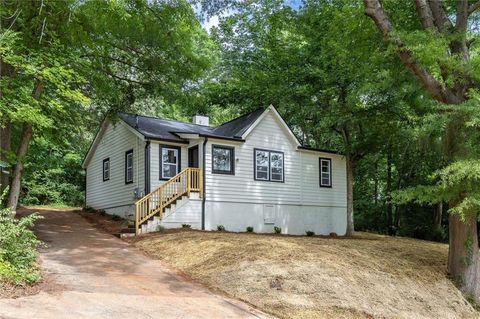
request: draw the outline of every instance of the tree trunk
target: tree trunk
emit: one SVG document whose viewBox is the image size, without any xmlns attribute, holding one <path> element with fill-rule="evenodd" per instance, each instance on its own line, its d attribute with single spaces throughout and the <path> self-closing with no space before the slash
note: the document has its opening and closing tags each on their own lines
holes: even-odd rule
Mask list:
<svg viewBox="0 0 480 319">
<path fill-rule="evenodd" d="M 26 154 L 28 150 L 28 146 L 33 134 L 33 126 L 29 123 L 24 123 L 21 136 L 16 155 L 16 162 L 14 168 L 13 173 L 8 200 L 8 207 L 12 208 L 13 215 L 15 215 L 19 197 L 20 192 L 21 180 L 23 169 L 23 161 Z"/>
<path fill-rule="evenodd" d="M 391 201 L 392 185 L 392 161 L 393 163 L 391 146 L 389 146 L 387 152 L 387 170 L 386 191 L 386 200 L 387 222 L 387 226 L 390 230 L 390 228 L 393 224 L 393 206 Z"/>
<path fill-rule="evenodd" d="M 462 221 L 458 215 L 449 214 L 449 247 L 448 272 L 461 291 L 465 294 L 474 298 L 478 303 L 480 294 L 479 257 L 479 252 L 477 232 L 477 221 L 476 216 L 467 216 L 465 221 Z M 458 203 L 452 203 L 452 208 Z"/>
<path fill-rule="evenodd" d="M 347 170 L 347 225 L 346 236 L 351 236 L 354 234 L 354 230 L 353 199 L 353 172 L 354 162 L 351 156 L 347 156 L 346 162 Z"/>
<path fill-rule="evenodd" d="M 441 202 L 434 206 L 434 229 L 439 230 L 442 228 L 442 224 L 443 206 L 443 202 Z"/>
<path fill-rule="evenodd" d="M 0 160 L 5 161 L 7 160 L 7 156 L 11 149 L 11 129 L 12 127 L 10 122 L 5 123 L 4 127 L 0 127 Z M 5 188 L 9 186 L 10 183 L 10 179 L 8 174 L 3 173 L 3 170 L 0 169 L 0 194 L 3 194 Z"/>
<path fill-rule="evenodd" d="M 374 185 L 374 203 L 375 207 L 377 207 L 378 201 L 378 194 L 379 186 L 378 169 L 378 161 L 376 161 L 375 164 L 375 168 Z"/>
</svg>

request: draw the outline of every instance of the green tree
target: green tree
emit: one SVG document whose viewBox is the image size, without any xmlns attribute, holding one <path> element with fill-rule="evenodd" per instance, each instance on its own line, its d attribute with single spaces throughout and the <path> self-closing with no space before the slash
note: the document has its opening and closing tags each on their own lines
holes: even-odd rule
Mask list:
<svg viewBox="0 0 480 319">
<path fill-rule="evenodd" d="M 472 139 L 467 129 L 479 121 L 474 116 L 478 111 L 478 82 L 479 78 L 478 67 L 478 34 L 475 30 L 475 21 L 479 14 L 480 2 L 470 2 L 466 0 L 452 1 L 415 0 L 415 5 L 407 2 L 385 1 L 382 5 L 379 0 L 364 0 L 365 12 L 375 23 L 386 41 L 397 53 L 402 63 L 430 95 L 439 102 L 438 112 L 448 117 L 438 124 L 445 123 L 444 146 L 444 156 L 447 162 L 454 163 L 442 172 L 453 175 L 438 184 L 450 196 L 443 196 L 449 203 L 449 239 L 450 245 L 448 263 L 448 270 L 463 292 L 474 297 L 478 303 L 480 296 L 480 284 L 479 280 L 480 270 L 477 231 L 478 206 L 474 205 L 476 196 L 476 189 L 468 186 L 471 179 L 464 172 L 476 167 L 474 163 L 462 160 L 474 157 L 478 148 L 472 147 Z M 419 196 L 431 195 L 431 201 L 440 201 L 439 197 L 434 194 L 417 192 Z M 458 180 L 463 177 L 467 185 L 460 187 Z M 473 138 L 477 135 L 473 130 Z"/>
<path fill-rule="evenodd" d="M 47 134 L 53 135 L 76 127 L 85 118 L 97 117 L 130 108 L 138 99 L 155 97 L 168 102 L 174 99 L 181 102 L 191 82 L 195 81 L 210 64 L 210 46 L 207 35 L 201 28 L 193 13 L 190 5 L 184 1 L 161 2 L 157 1 L 132 0 L 100 2 L 96 1 L 17 1 L 1 1 L 0 20 L 0 100 L 2 161 L 8 160 L 12 165 L 8 205 L 15 210 L 20 192 L 20 184 L 24 163 L 32 137 Z M 2 183 L 6 184 L 6 179 L 2 175 Z"/>
<path fill-rule="evenodd" d="M 348 234 L 352 234 L 354 229 L 353 212 L 353 174 L 356 163 L 368 154 L 381 151 L 386 143 L 414 113 L 410 105 L 417 102 L 413 93 L 416 89 L 385 46 L 379 46 L 376 37 L 376 31 L 363 14 L 363 8 L 357 3 L 337 1 L 332 3 L 309 1 L 298 11 L 286 6 L 280 1 L 263 1 L 255 6 L 239 6 L 235 15 L 224 18 L 214 34 L 221 48 L 220 63 L 204 88 L 210 104 L 223 106 L 244 111 L 271 104 L 275 105 L 292 127 L 302 143 L 321 148 L 337 149 L 346 155 L 348 170 Z"/>
</svg>

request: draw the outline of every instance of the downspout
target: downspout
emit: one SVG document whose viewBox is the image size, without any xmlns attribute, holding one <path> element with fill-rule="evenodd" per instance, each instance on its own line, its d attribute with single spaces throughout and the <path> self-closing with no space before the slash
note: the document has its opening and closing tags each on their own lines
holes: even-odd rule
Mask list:
<svg viewBox="0 0 480 319">
<path fill-rule="evenodd" d="M 145 191 L 145 195 L 146 195 L 151 192 L 150 191 L 151 184 L 150 183 L 150 141 L 146 141 L 145 146 L 145 156 L 144 154 L 145 162 L 145 167 L 144 171 L 145 179 L 145 187 L 144 185 Z"/>
<path fill-rule="evenodd" d="M 205 213 L 206 193 L 206 145 L 208 141 L 208 137 L 205 137 L 203 144 L 202 150 L 203 156 L 203 182 L 202 180 L 203 186 L 202 206 L 202 230 L 205 230 Z"/>
</svg>

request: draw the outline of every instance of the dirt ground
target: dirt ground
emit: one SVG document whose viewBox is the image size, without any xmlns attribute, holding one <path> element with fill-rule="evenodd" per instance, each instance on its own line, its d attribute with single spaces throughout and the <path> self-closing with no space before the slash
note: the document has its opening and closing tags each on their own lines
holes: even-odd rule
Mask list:
<svg viewBox="0 0 480 319">
<path fill-rule="evenodd" d="M 46 245 L 40 249 L 40 260 L 45 277 L 50 281 L 49 287 L 39 286 L 41 290 L 36 294 L 14 298 L 0 298 L 0 318 L 31 319 L 49 319 L 53 318 L 72 319 L 92 319 L 171 318 L 208 319 L 241 318 L 271 318 L 242 302 L 214 294 L 202 286 L 187 280 L 168 269 L 163 262 L 150 258 L 131 245 L 95 227 L 74 211 L 61 211 L 43 210 L 39 213 L 45 218 L 37 221 L 35 231 L 38 236 Z"/>
<path fill-rule="evenodd" d="M 304 237 L 189 231 L 175 231 L 141 237 L 130 241 L 148 254 L 166 262 L 191 278 L 227 295 L 247 302 L 264 311 L 282 318 L 478 318 L 479 316 L 446 276 L 448 245 L 405 238 L 396 238 L 362 233 L 351 239 L 334 238 Z"/>
</svg>

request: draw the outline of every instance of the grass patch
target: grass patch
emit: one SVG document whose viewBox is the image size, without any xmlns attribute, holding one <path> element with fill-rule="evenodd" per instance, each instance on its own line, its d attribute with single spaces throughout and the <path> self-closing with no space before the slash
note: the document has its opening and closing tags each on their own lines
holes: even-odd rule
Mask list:
<svg viewBox="0 0 480 319">
<path fill-rule="evenodd" d="M 468 303 L 447 276 L 446 269 L 448 245 L 399 237 L 395 238 L 363 233 L 351 238 L 330 238 L 265 234 L 190 231 L 167 233 L 141 238 L 133 243 L 148 254 L 164 261 L 214 290 L 222 292 L 231 297 L 243 300 L 262 310 L 282 318 L 476 318 L 478 314 Z"/>
</svg>

